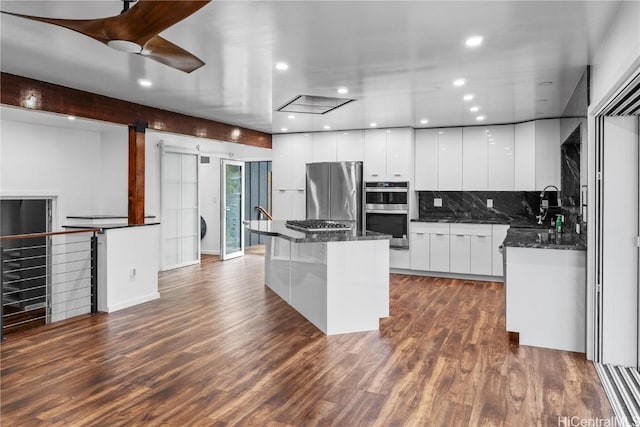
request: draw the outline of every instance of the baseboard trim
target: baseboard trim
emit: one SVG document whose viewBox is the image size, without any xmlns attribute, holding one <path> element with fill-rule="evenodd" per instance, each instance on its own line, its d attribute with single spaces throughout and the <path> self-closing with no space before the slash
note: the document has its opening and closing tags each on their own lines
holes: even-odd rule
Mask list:
<svg viewBox="0 0 640 427">
<path fill-rule="evenodd" d="M 446 278 L 477 281 L 498 282 L 504 283 L 504 276 L 490 276 L 482 275 L 462 274 L 456 273 L 436 272 L 404 269 L 390 268 L 390 273 L 397 274 L 402 274 L 418 276 L 442 278 Z"/>
<path fill-rule="evenodd" d="M 157 292 L 151 294 L 132 299 L 115 304 L 107 306 L 107 312 L 110 313 L 117 311 L 137 305 L 154 300 L 160 298 L 160 294 Z"/>
<path fill-rule="evenodd" d="M 201 254 L 208 255 L 220 255 L 220 251 L 218 250 L 201 250 Z"/>
</svg>

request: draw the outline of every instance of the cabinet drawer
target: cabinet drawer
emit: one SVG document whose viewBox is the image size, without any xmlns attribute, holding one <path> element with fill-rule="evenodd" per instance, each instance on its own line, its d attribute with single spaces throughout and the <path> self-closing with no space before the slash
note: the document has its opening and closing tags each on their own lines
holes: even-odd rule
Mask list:
<svg viewBox="0 0 640 427">
<path fill-rule="evenodd" d="M 415 233 L 441 234 L 449 234 L 450 230 L 450 224 L 446 223 L 439 223 L 417 222 L 410 222 L 410 232 Z"/>
<path fill-rule="evenodd" d="M 452 235 L 483 236 L 491 237 L 492 233 L 492 226 L 489 224 L 462 224 L 457 223 L 451 224 L 450 233 Z"/>
</svg>

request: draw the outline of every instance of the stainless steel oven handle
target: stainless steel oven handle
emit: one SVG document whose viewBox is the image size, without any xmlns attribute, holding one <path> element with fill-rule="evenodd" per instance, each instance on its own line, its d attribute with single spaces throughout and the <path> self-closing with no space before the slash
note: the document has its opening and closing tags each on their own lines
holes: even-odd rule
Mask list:
<svg viewBox="0 0 640 427">
<path fill-rule="evenodd" d="M 367 209 L 366 208 L 365 213 L 386 214 L 396 214 L 407 215 L 409 211 L 405 210 L 393 210 L 373 209 Z"/>
<path fill-rule="evenodd" d="M 388 188 L 384 187 L 385 188 L 377 187 L 366 187 L 365 190 L 366 192 L 387 193 L 406 193 L 408 192 L 408 188 L 400 188 L 396 187 L 392 188 Z"/>
</svg>

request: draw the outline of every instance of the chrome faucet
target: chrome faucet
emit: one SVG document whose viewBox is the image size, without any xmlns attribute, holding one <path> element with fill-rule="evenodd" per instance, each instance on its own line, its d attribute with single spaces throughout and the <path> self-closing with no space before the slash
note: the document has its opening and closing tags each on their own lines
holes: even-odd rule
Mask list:
<svg viewBox="0 0 640 427">
<path fill-rule="evenodd" d="M 553 185 L 548 185 L 540 192 L 540 203 L 539 212 L 540 214 L 535 217 L 538 219 L 538 224 L 542 224 L 542 222 L 546 217 L 549 207 L 548 202 L 544 204 L 544 198 L 546 191 L 550 188 L 554 188 L 557 193 L 558 207 L 561 204 L 560 199 L 560 191 L 557 186 Z"/>
</svg>

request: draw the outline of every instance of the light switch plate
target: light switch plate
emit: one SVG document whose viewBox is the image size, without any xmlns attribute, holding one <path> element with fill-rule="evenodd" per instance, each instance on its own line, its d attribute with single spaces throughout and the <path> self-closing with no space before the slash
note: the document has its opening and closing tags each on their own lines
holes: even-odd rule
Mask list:
<svg viewBox="0 0 640 427">
<path fill-rule="evenodd" d="M 440 198 L 434 198 L 434 207 L 442 207 L 442 199 Z"/>
<path fill-rule="evenodd" d="M 487 199 L 487 207 L 489 208 L 493 208 L 493 199 Z"/>
</svg>

